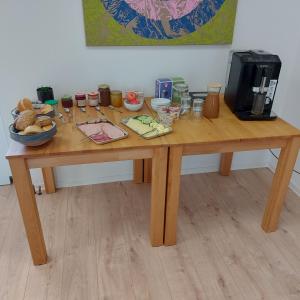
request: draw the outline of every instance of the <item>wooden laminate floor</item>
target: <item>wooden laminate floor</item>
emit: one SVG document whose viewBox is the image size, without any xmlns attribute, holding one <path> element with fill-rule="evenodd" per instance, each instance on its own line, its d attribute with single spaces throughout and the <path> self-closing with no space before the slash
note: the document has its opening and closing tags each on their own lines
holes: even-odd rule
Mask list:
<svg viewBox="0 0 300 300">
<path fill-rule="evenodd" d="M 290 191 L 277 233 L 266 234 L 260 229 L 260 225 L 267 192 L 270 186 L 272 174 L 266 168 L 256 170 L 236 171 L 229 177 L 221 177 L 217 173 L 182 176 L 181 202 L 178 231 L 178 246 L 151 248 L 148 237 L 149 219 L 150 184 L 136 185 L 129 182 L 60 189 L 56 194 L 37 196 L 50 262 L 46 265 L 35 268 L 32 264 L 14 189 L 10 186 L 0 188 L 0 300 L 67 299 L 153 299 L 158 300 L 213 299 L 273 299 L 300 299 L 300 199 Z"/>
</svg>

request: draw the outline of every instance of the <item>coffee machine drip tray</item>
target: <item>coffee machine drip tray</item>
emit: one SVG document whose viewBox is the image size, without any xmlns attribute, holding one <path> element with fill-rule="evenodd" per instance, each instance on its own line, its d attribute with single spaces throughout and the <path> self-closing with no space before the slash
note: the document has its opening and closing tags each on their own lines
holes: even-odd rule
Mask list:
<svg viewBox="0 0 300 300">
<path fill-rule="evenodd" d="M 267 121 L 274 120 L 278 117 L 277 116 L 274 112 L 269 113 L 271 114 L 267 114 L 255 115 L 251 114 L 251 111 L 240 111 L 235 113 L 240 120 L 250 121 L 265 120 Z"/>
</svg>

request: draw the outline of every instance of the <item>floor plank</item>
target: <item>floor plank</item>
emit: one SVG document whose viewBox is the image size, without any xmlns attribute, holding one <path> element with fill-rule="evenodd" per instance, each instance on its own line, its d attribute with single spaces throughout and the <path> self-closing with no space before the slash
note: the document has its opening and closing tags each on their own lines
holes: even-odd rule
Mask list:
<svg viewBox="0 0 300 300">
<path fill-rule="evenodd" d="M 41 218 L 50 263 L 35 268 L 32 263 L 13 186 L 0 187 L 0 300 L 98 299 L 159 299 L 192 299 L 211 300 L 222 299 L 262 299 L 279 300 L 288 299 L 295 300 L 300 298 L 300 199 L 293 192 L 289 191 L 278 231 L 268 235 L 261 230 L 260 225 L 267 194 L 271 184 L 272 173 L 266 169 L 233 171 L 231 177 L 222 177 L 216 173 L 182 176 L 178 229 L 178 245 L 171 247 L 151 248 L 149 238 L 150 184 L 137 185 L 129 182 L 102 184 L 90 186 L 59 189 L 56 194 L 36 196 Z"/>
</svg>

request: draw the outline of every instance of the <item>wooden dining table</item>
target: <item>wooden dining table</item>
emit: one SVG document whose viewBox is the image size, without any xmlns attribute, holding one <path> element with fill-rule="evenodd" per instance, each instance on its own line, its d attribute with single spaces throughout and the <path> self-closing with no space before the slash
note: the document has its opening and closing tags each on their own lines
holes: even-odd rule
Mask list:
<svg viewBox="0 0 300 300">
<path fill-rule="evenodd" d="M 19 143 L 12 141 L 6 156 L 9 161 L 16 190 L 34 265 L 46 264 L 47 260 L 47 253 L 40 219 L 30 173 L 30 169 L 37 168 L 42 168 L 46 193 L 54 193 L 56 188 L 53 173 L 53 167 L 60 166 L 85 164 L 129 160 L 136 160 L 134 175 L 134 181 L 139 182 L 140 173 L 139 162 L 148 159 L 152 160 L 151 170 L 152 174 L 150 225 L 150 240 L 152 246 L 163 246 L 165 210 L 165 193 L 167 173 L 168 147 L 163 137 L 147 140 L 137 135 L 120 123 L 121 119 L 128 116 L 138 114 L 134 112 L 130 112 L 121 107 L 116 110 L 101 107 L 101 112 L 112 122 L 129 132 L 129 136 L 121 140 L 101 145 L 96 144 L 84 136 L 76 127 L 75 123 L 94 119 L 104 116 L 93 108 L 87 107 L 87 112 L 82 112 L 75 106 L 70 114 L 63 113 L 64 120 L 56 118 L 58 131 L 53 140 L 44 145 L 37 147 L 27 147 Z M 150 114 L 149 108 L 145 105 L 139 113 Z"/>
<path fill-rule="evenodd" d="M 64 114 L 65 124 L 58 120 L 58 132 L 52 141 L 45 145 L 38 147 L 26 147 L 13 141 L 6 156 L 9 161 L 31 252 L 34 265 L 47 263 L 47 255 L 43 233 L 29 170 L 33 168 L 42 168 L 46 192 L 51 193 L 55 192 L 55 182 L 53 174 L 53 167 L 67 165 L 126 160 L 134 160 L 134 179 L 135 183 L 151 182 L 150 239 L 152 246 L 175 245 L 179 200 L 181 164 L 183 156 L 214 153 L 221 153 L 220 174 L 227 177 L 230 173 L 233 152 L 277 148 L 281 149 L 280 155 L 264 214 L 262 224 L 263 231 L 271 232 L 276 230 L 283 204 L 300 146 L 300 131 L 280 118 L 272 121 L 240 121 L 229 109 L 221 98 L 219 118 L 215 119 L 197 118 L 191 113 L 186 115 L 175 121 L 172 133 L 164 136 L 149 140 L 143 139 L 120 123 L 121 118 L 137 114 L 121 108 L 122 113 L 108 108 L 101 108 L 102 112 L 113 122 L 129 132 L 129 138 L 102 145 L 98 145 L 85 138 L 74 124 L 101 115 L 92 108 L 88 108 L 86 113 L 80 112 L 78 108 L 74 108 L 73 119 L 69 120 L 68 115 Z M 148 114 L 156 117 L 156 113 L 152 110 L 148 99 L 142 110 L 138 114 Z"/>
<path fill-rule="evenodd" d="M 179 204 L 180 180 L 182 157 L 185 155 L 193 155 L 219 153 L 221 154 L 220 167 L 220 174 L 224 176 L 229 176 L 234 152 L 255 150 L 280 148 L 281 150 L 262 221 L 262 229 L 266 232 L 271 232 L 276 231 L 278 224 L 280 215 L 300 146 L 300 131 L 280 118 L 272 121 L 241 121 L 232 113 L 221 96 L 220 111 L 219 118 L 213 119 L 200 118 L 194 117 L 192 113 L 182 117 L 173 124 L 173 133 L 166 136 L 165 141 L 169 147 L 168 164 L 168 173 L 166 193 L 166 211 L 164 245 L 172 245 L 176 244 L 176 232 L 178 209 Z M 149 173 L 149 169 L 143 172 Z"/>
</svg>

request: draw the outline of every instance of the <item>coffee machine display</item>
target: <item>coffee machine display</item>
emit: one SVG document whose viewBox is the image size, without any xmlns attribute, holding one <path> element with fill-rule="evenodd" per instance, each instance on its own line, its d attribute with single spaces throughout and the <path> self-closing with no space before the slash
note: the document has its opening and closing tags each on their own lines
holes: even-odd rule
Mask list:
<svg viewBox="0 0 300 300">
<path fill-rule="evenodd" d="M 236 114 L 239 119 L 246 120 L 271 120 L 276 118 L 276 115 L 272 112 L 272 108 L 279 77 L 281 66 L 281 62 L 278 56 L 259 50 L 254 51 L 240 51 L 231 53 L 230 60 L 227 84 L 225 91 L 225 101 L 232 111 Z"/>
</svg>

